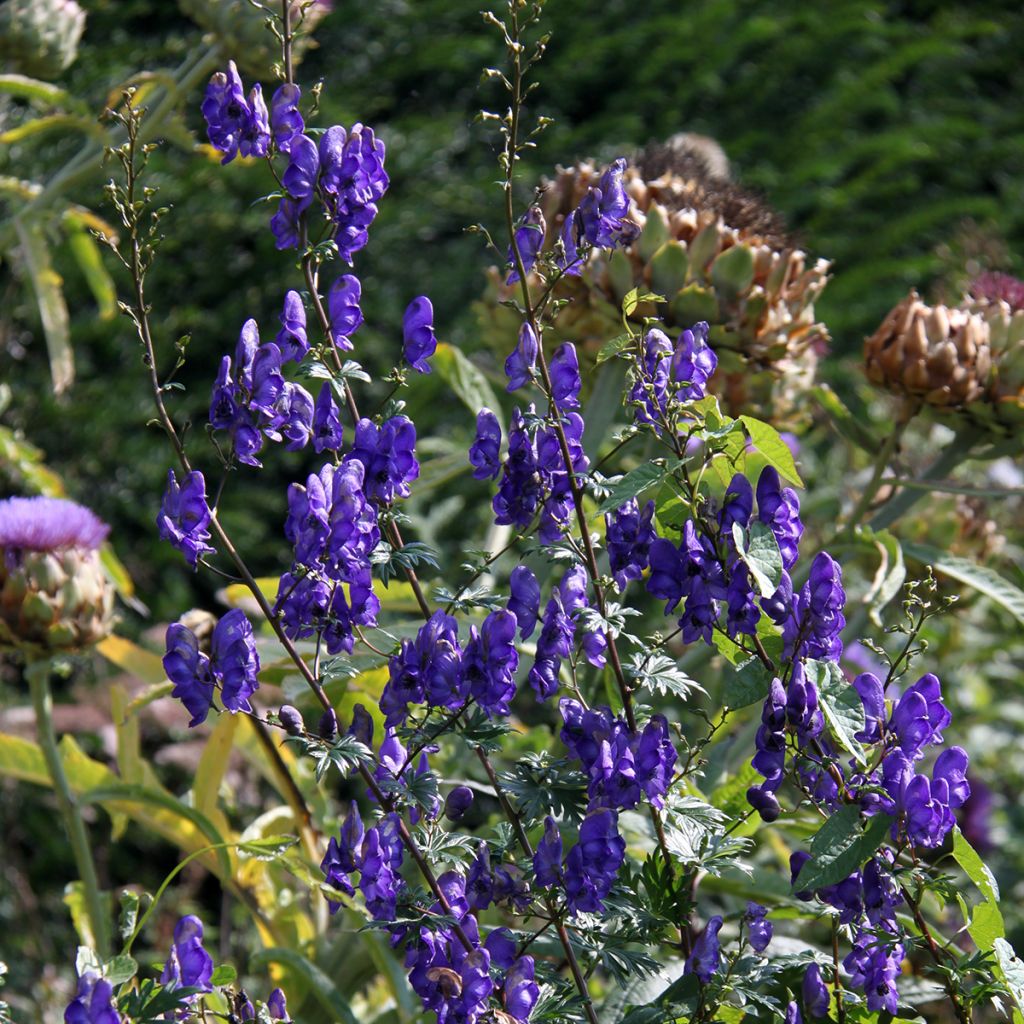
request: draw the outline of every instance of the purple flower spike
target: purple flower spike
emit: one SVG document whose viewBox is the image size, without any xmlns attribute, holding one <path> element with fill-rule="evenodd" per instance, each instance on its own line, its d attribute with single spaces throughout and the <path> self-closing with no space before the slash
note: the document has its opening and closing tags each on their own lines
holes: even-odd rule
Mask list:
<svg viewBox="0 0 1024 1024">
<path fill-rule="evenodd" d="M 705 397 L 707 384 L 717 368 L 717 357 L 707 343 L 709 328 L 708 323 L 701 321 L 679 335 L 671 362 L 671 378 L 681 385 L 679 395 L 683 401 L 696 401 Z"/>
<path fill-rule="evenodd" d="M 601 176 L 597 185 L 591 188 L 580 204 L 578 214 L 584 236 L 589 243 L 597 248 L 612 249 L 631 240 L 636 227 L 627 221 L 630 205 L 630 201 L 624 187 L 622 179 L 626 168 L 626 159 L 620 158 L 612 163 Z"/>
<path fill-rule="evenodd" d="M 528 567 L 521 565 L 513 569 L 510 578 L 510 596 L 507 609 L 514 614 L 518 625 L 520 638 L 526 640 L 533 634 L 539 614 L 540 586 L 535 575 Z"/>
<path fill-rule="evenodd" d="M 221 685 L 221 695 L 225 708 L 232 712 L 252 710 L 248 699 L 259 686 L 257 676 L 260 666 L 252 626 L 242 609 L 232 609 L 219 620 L 213 632 L 211 642 L 211 661 L 214 673 Z"/>
<path fill-rule="evenodd" d="M 420 296 L 412 300 L 404 313 L 403 322 L 404 357 L 411 367 L 419 373 L 426 374 L 432 372 L 427 360 L 436 352 L 437 340 L 434 330 L 434 315 L 432 303 L 428 297 Z"/>
<path fill-rule="evenodd" d="M 216 551 L 207 542 L 210 538 L 209 524 L 211 520 L 211 513 L 206 501 L 205 482 L 201 472 L 193 471 L 185 475 L 180 487 L 173 470 L 169 470 L 167 486 L 157 521 L 159 536 L 184 554 L 188 564 L 195 570 L 199 556 Z"/>
<path fill-rule="evenodd" d="M 203 924 L 194 914 L 180 918 L 175 928 L 173 944 L 161 977 L 161 982 L 169 989 L 196 987 L 201 992 L 212 992 L 213 959 L 202 945 Z"/>
</svg>

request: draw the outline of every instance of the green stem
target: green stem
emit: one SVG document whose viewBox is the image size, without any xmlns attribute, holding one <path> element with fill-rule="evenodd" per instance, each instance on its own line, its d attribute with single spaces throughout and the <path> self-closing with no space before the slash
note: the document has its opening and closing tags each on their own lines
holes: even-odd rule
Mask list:
<svg viewBox="0 0 1024 1024">
<path fill-rule="evenodd" d="M 110 955 L 110 931 L 91 851 L 89 838 L 76 801 L 65 774 L 54 730 L 52 713 L 53 703 L 49 683 L 51 663 L 48 658 L 27 663 L 25 674 L 29 683 L 36 719 L 37 734 L 71 846 L 79 876 L 84 888 L 87 915 L 91 925 L 97 953 L 103 961 Z"/>
</svg>

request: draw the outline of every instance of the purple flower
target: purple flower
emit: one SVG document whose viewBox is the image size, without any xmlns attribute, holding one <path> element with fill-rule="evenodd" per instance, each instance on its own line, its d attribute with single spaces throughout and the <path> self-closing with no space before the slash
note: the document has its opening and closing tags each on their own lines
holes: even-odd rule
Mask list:
<svg viewBox="0 0 1024 1024">
<path fill-rule="evenodd" d="M 720 532 L 730 545 L 732 542 L 731 531 L 733 523 L 738 523 L 745 528 L 748 524 L 753 510 L 754 495 L 750 482 L 741 474 L 737 473 L 733 477 L 725 493 L 718 517 Z"/>
<path fill-rule="evenodd" d="M 311 201 L 316 188 L 320 169 L 320 158 L 316 143 L 306 135 L 299 135 L 292 139 L 289 151 L 289 163 L 281 179 L 283 187 L 292 198 L 302 203 L 301 209 L 305 209 Z"/>
<path fill-rule="evenodd" d="M 539 614 L 540 586 L 536 577 L 530 569 L 524 565 L 520 565 L 513 569 L 510 578 L 510 595 L 507 608 L 516 617 L 520 638 L 524 640 L 528 639 L 534 631 Z"/>
<path fill-rule="evenodd" d="M 492 503 L 496 523 L 500 525 L 514 525 L 522 530 L 530 525 L 543 497 L 543 483 L 539 469 L 536 450 L 521 412 L 517 408 L 513 413 L 509 431 L 508 451 L 497 493 L 493 496 Z M 529 412 L 534 413 L 531 405 Z"/>
<path fill-rule="evenodd" d="M 245 97 L 243 85 L 234 62 L 229 60 L 227 72 L 218 72 L 212 76 L 207 86 L 201 109 L 207 124 L 208 137 L 214 148 L 225 154 L 222 164 L 227 164 L 236 156 L 251 116 L 251 112 Z"/>
<path fill-rule="evenodd" d="M 543 244 L 546 228 L 544 217 L 540 207 L 533 205 L 521 219 L 514 232 L 515 244 L 524 269 L 528 275 L 533 269 Z M 511 284 L 518 282 L 520 278 L 513 248 L 509 246 L 507 261 L 509 272 L 506 283 Z"/>
<path fill-rule="evenodd" d="M 543 835 L 536 847 L 533 859 L 534 877 L 535 884 L 542 888 L 549 888 L 560 883 L 562 876 L 562 853 L 563 847 L 561 835 L 552 816 L 546 816 Z"/>
<path fill-rule="evenodd" d="M 272 1020 L 280 1021 L 284 1024 L 291 1024 L 291 1019 L 287 1010 L 286 996 L 281 988 L 275 988 L 270 994 L 267 1000 L 267 1008 Z"/>
<path fill-rule="evenodd" d="M 802 1018 L 798 1003 L 794 1001 L 790 1001 L 787 1006 L 784 1017 L 784 1024 L 803 1024 Z"/>
<path fill-rule="evenodd" d="M 885 1010 L 892 1014 L 896 1014 L 898 1007 L 898 992 L 895 984 L 905 955 L 904 947 L 898 942 L 886 943 L 866 932 L 858 935 L 851 953 L 844 959 L 843 964 L 853 985 L 865 991 L 869 1011 L 876 1012 Z"/>
<path fill-rule="evenodd" d="M 360 867 L 361 871 L 360 888 L 364 896 L 367 909 L 375 920 L 390 921 L 395 917 L 398 893 L 403 884 L 392 863 L 391 849 L 382 843 L 381 826 L 377 826 L 367 831 L 361 849 Z"/>
<path fill-rule="evenodd" d="M 812 1018 L 822 1018 L 827 1016 L 830 1003 L 830 997 L 828 989 L 822 977 L 820 969 L 817 963 L 812 962 L 807 967 L 803 978 L 801 990 L 804 1007 L 807 1015 Z"/>
<path fill-rule="evenodd" d="M 565 217 L 559 236 L 562 248 L 562 252 L 556 260 L 557 267 L 567 276 L 580 276 L 582 272 L 582 260 L 578 251 L 578 246 L 580 238 L 580 220 L 577 212 L 574 211 Z"/>
<path fill-rule="evenodd" d="M 605 515 L 606 541 L 611 571 L 620 589 L 624 589 L 629 580 L 640 580 L 648 565 L 650 546 L 657 538 L 653 525 L 654 501 L 650 501 L 640 510 L 637 500 L 633 498 L 614 512 Z"/>
<path fill-rule="evenodd" d="M 767 919 L 767 909 L 762 905 L 751 901 L 747 903 L 747 908 L 744 917 L 748 927 L 749 941 L 752 948 L 757 952 L 763 952 L 771 941 L 773 933 L 773 926 Z"/>
<path fill-rule="evenodd" d="M 94 971 L 88 971 L 79 978 L 76 995 L 66 1008 L 64 1015 L 65 1024 L 122 1024 L 122 1019 L 116 1009 L 112 984 Z"/>
<path fill-rule="evenodd" d="M 670 738 L 668 723 L 664 716 L 655 713 L 651 718 L 637 739 L 630 741 L 635 769 L 636 781 L 654 807 L 660 808 L 664 803 L 663 799 L 671 783 L 677 754 Z"/>
<path fill-rule="evenodd" d="M 197 988 L 201 992 L 212 992 L 213 959 L 202 945 L 204 930 L 201 920 L 192 914 L 181 918 L 175 927 L 173 944 L 161 977 L 162 984 L 168 989 L 185 988 Z"/>
<path fill-rule="evenodd" d="M 205 721 L 213 702 L 214 683 L 209 658 L 199 650 L 197 639 L 192 631 L 180 623 L 169 625 L 166 635 L 166 652 L 163 658 L 163 665 L 168 678 L 174 685 L 170 695 L 181 700 L 192 717 L 188 727 L 194 727 Z"/>
<path fill-rule="evenodd" d="M 627 397 L 634 406 L 634 417 L 637 423 L 651 425 L 660 435 L 662 428 L 662 421 L 666 418 L 668 402 L 669 368 L 672 347 L 667 336 L 659 329 L 651 328 L 644 337 L 642 360 L 634 367 L 634 380 Z"/>
<path fill-rule="evenodd" d="M 535 377 L 539 346 L 538 339 L 533 327 L 525 321 L 520 329 L 516 347 L 506 360 L 504 369 L 508 380 L 507 391 L 512 392 L 525 385 Z"/>
<path fill-rule="evenodd" d="M 539 996 L 539 989 L 535 981 L 534 959 L 525 954 L 517 959 L 506 975 L 504 989 L 504 1004 L 506 1012 L 518 1021 L 527 1022 Z"/>
<path fill-rule="evenodd" d="M 431 369 L 427 360 L 436 351 L 437 339 L 434 330 L 434 315 L 432 303 L 427 296 L 419 296 L 411 301 L 403 316 L 403 350 L 405 359 L 413 369 L 422 374 L 430 373 Z"/>
<path fill-rule="evenodd" d="M 205 482 L 201 472 L 193 471 L 185 474 L 180 487 L 173 470 L 168 470 L 168 481 L 157 522 L 159 536 L 185 555 L 187 563 L 195 570 L 199 556 L 216 551 L 207 542 L 210 538 L 209 526 L 211 519 L 211 513 L 206 501 Z"/>
<path fill-rule="evenodd" d="M 438 609 L 418 631 L 415 641 L 404 639 L 399 650 L 389 661 L 389 679 L 383 690 L 379 704 L 389 728 L 403 723 L 408 715 L 409 705 L 426 705 L 454 709 L 461 705 L 466 697 L 463 655 L 458 639 L 458 622 Z"/>
<path fill-rule="evenodd" d="M 338 837 L 329 839 L 328 847 L 320 866 L 324 874 L 327 885 L 349 896 L 355 895 L 350 876 L 359 869 L 359 862 L 364 836 L 364 828 L 356 804 L 353 802 L 342 826 Z M 339 902 L 327 898 L 332 916 L 343 905 Z"/>
<path fill-rule="evenodd" d="M 331 382 L 325 381 L 322 385 L 315 404 L 312 425 L 312 438 L 314 450 L 319 454 L 325 451 L 339 452 L 343 443 L 343 431 L 338 408 L 334 400 Z"/>
<path fill-rule="evenodd" d="M 266 343 L 259 348 L 252 363 L 252 394 L 249 404 L 251 410 L 259 413 L 271 420 L 275 414 L 275 406 L 284 389 L 284 379 L 281 371 L 282 363 L 282 352 L 275 343 Z"/>
<path fill-rule="evenodd" d="M 695 942 L 691 953 L 686 960 L 684 967 L 684 974 L 695 974 L 700 982 L 705 985 L 709 983 L 720 966 L 720 954 L 719 933 L 723 924 L 723 918 L 715 914 L 708 922 L 704 930 Z"/>
<path fill-rule="evenodd" d="M 299 107 L 301 92 L 299 86 L 291 83 L 284 83 L 276 90 L 271 100 L 270 122 L 277 148 L 283 152 L 289 152 L 292 139 L 302 134 L 305 126 Z"/>
<path fill-rule="evenodd" d="M 603 900 L 611 890 L 625 856 L 625 842 L 617 831 L 617 815 L 614 811 L 604 809 L 589 813 L 581 825 L 577 844 L 571 849 L 566 859 L 564 879 L 567 902 L 572 914 L 580 912 L 602 913 L 604 909 Z"/>
<path fill-rule="evenodd" d="M 470 788 L 460 784 L 452 789 L 445 800 L 444 809 L 446 817 L 453 822 L 457 822 L 463 818 L 474 802 L 474 794 Z"/>
<path fill-rule="evenodd" d="M 352 451 L 345 459 L 359 461 L 365 468 L 365 486 L 367 498 L 380 504 L 391 504 L 398 497 L 408 497 L 411 492 L 408 484 L 419 477 L 419 464 L 415 455 L 416 429 L 410 418 L 401 415 L 392 417 L 379 428 L 370 419 L 362 418 L 356 425 Z"/>
<path fill-rule="evenodd" d="M 854 735 L 860 742 L 871 744 L 881 742 L 885 726 L 885 718 L 886 714 L 883 683 L 873 673 L 866 672 L 856 675 L 852 684 L 861 699 L 865 715 L 865 728 Z"/>
<path fill-rule="evenodd" d="M 218 620 L 211 638 L 211 665 L 214 674 L 220 684 L 222 701 L 230 712 L 252 711 L 249 698 L 259 686 L 257 677 L 260 666 L 260 661 L 256 648 L 252 626 L 242 609 L 232 609 Z"/>
<path fill-rule="evenodd" d="M 476 424 L 476 437 L 469 450 L 469 463 L 474 466 L 473 477 L 479 480 L 495 479 L 501 471 L 500 448 L 502 438 L 500 425 L 495 414 L 489 408 L 483 408 L 477 413 Z"/>
<path fill-rule="evenodd" d="M 826 552 L 818 552 L 812 563 L 809 580 L 801 592 L 799 606 L 803 616 L 802 624 L 805 637 L 801 650 L 811 657 L 838 660 L 842 653 L 841 631 L 847 625 L 843 612 L 845 601 L 845 592 L 842 586 L 842 569 Z"/>
<path fill-rule="evenodd" d="M 761 470 L 756 491 L 759 519 L 772 530 L 778 544 L 785 569 L 791 569 L 797 560 L 799 540 L 804 529 L 799 517 L 799 498 L 792 488 L 782 488 L 778 472 L 770 465 Z"/>
<path fill-rule="evenodd" d="M 520 660 L 515 645 L 517 617 L 509 611 L 497 610 L 487 615 L 478 632 L 475 626 L 470 626 L 470 637 L 461 661 L 470 696 L 489 717 L 504 716 L 509 714 L 510 703 L 516 692 L 515 675 Z"/>
<path fill-rule="evenodd" d="M 306 311 L 299 293 L 290 289 L 285 295 L 283 311 L 280 315 L 281 328 L 275 340 L 283 359 L 300 362 L 309 350 L 309 344 L 306 331 L 307 322 Z"/>
<path fill-rule="evenodd" d="M 905 691 L 894 708 L 889 723 L 889 729 L 895 733 L 897 743 L 906 756 L 913 760 L 923 757 L 924 747 L 942 742 L 942 730 L 950 724 L 952 716 L 943 703 L 940 682 L 934 674 L 928 673 Z"/>
<path fill-rule="evenodd" d="M 245 120 L 239 143 L 239 153 L 244 157 L 263 158 L 268 154 L 270 142 L 270 127 L 268 111 L 262 93 L 261 85 L 256 83 L 250 91 L 248 99 L 249 116 Z"/>
<path fill-rule="evenodd" d="M 553 396 L 560 408 L 579 408 L 579 395 L 581 388 L 581 380 L 578 359 L 575 346 L 572 342 L 565 342 L 555 350 L 549 365 Z"/>
<path fill-rule="evenodd" d="M 630 201 L 623 185 L 622 178 L 626 168 L 625 158 L 619 158 L 612 163 L 601 176 L 597 185 L 591 188 L 580 204 L 578 214 L 582 231 L 587 241 L 595 247 L 610 249 L 628 240 L 630 231 L 626 221 L 630 206 Z"/>
<path fill-rule="evenodd" d="M 70 500 L 38 496 L 34 497 L 12 497 L 0 501 L 0 551 L 53 551 L 68 548 L 94 550 L 102 544 L 109 533 L 110 528 L 88 509 Z"/>
<path fill-rule="evenodd" d="M 363 315 L 360 307 L 361 293 L 361 284 L 358 278 L 350 274 L 346 274 L 335 280 L 328 294 L 328 306 L 331 336 L 335 345 L 342 350 L 349 351 L 353 348 L 351 337 L 363 323 Z"/>
<path fill-rule="evenodd" d="M 270 221 L 270 227 L 275 239 L 276 249 L 283 250 L 297 247 L 300 240 L 300 217 L 309 204 L 308 200 L 299 201 L 286 196 L 281 199 L 277 210 Z"/>
<path fill-rule="evenodd" d="M 494 879 L 491 869 L 489 846 L 483 842 L 479 842 L 476 854 L 470 865 L 466 878 L 466 896 L 470 909 L 479 910 L 486 910 L 495 899 L 494 888 Z"/>
<path fill-rule="evenodd" d="M 274 406 L 273 415 L 269 423 L 264 426 L 264 431 L 267 437 L 276 441 L 287 440 L 286 449 L 290 451 L 300 450 L 308 444 L 312 436 L 315 408 L 313 399 L 303 387 L 292 382 L 286 382 Z"/>
<path fill-rule="evenodd" d="M 707 343 L 710 325 L 702 321 L 680 334 L 671 361 L 671 378 L 681 386 L 679 396 L 685 401 L 697 401 L 705 396 L 707 383 L 717 368 L 717 357 Z"/>
</svg>

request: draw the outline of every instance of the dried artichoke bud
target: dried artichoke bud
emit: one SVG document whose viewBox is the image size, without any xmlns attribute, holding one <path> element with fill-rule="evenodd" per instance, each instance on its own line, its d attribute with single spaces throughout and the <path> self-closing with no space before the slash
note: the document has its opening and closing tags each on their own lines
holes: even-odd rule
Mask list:
<svg viewBox="0 0 1024 1024">
<path fill-rule="evenodd" d="M 45 80 L 56 78 L 73 63 L 77 56 L 79 43 L 84 30 L 86 13 L 74 0 L 7 0 L 0 8 L 0 62 L 9 70 Z"/>
</svg>

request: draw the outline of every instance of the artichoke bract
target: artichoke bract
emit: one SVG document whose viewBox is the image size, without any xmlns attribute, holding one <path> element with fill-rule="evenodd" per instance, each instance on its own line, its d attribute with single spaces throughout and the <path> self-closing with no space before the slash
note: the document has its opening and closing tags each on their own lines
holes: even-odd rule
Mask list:
<svg viewBox="0 0 1024 1024">
<path fill-rule="evenodd" d="M 5 70 L 13 70 L 29 76 L 48 80 L 57 77 L 75 61 L 85 24 L 86 14 L 75 0 L 8 0 L 0 5 L 0 63 L 6 65 Z"/>
<path fill-rule="evenodd" d="M 867 375 L 870 381 L 896 394 L 916 398 L 929 408 L 1001 433 L 1014 428 L 1024 419 L 1024 283 L 1004 274 L 985 274 L 974 281 L 958 306 L 928 305 L 913 291 L 888 313 L 876 333 L 866 340 L 864 356 Z"/>
<path fill-rule="evenodd" d="M 110 529 L 87 508 L 65 499 L 15 497 L 0 501 L 0 648 L 16 649 L 37 654 L 71 652 L 94 644 L 109 634 L 112 622 L 113 590 L 100 562 L 98 550 Z"/>
<path fill-rule="evenodd" d="M 601 341 L 620 332 L 621 301 L 635 287 L 665 297 L 665 303 L 641 303 L 631 318 L 640 324 L 645 316 L 659 315 L 670 328 L 685 329 L 702 320 L 710 323 L 710 343 L 720 362 L 711 387 L 731 413 L 748 412 L 776 421 L 792 418 L 829 340 L 827 329 L 815 319 L 814 303 L 828 281 L 828 260 L 812 259 L 790 241 L 780 218 L 755 195 L 728 180 L 725 156 L 713 140 L 685 134 L 637 155 L 626 167 L 622 181 L 631 201 L 630 217 L 640 229 L 635 241 L 611 254 L 593 251 L 579 277 L 564 278 L 556 288 L 556 297 L 573 299 L 560 313 L 555 324 L 558 337 L 575 341 L 582 352 L 594 355 Z M 573 167 L 560 168 L 541 198 L 548 235 L 546 246 L 553 245 L 567 217 L 599 177 L 602 169 L 585 161 Z"/>
</svg>

